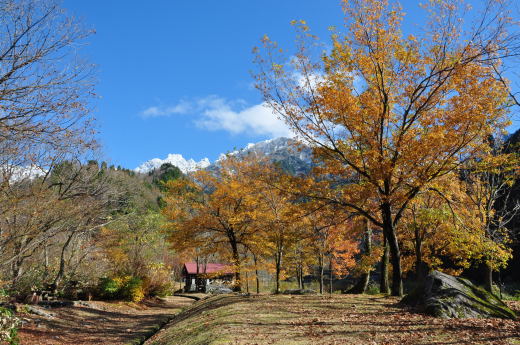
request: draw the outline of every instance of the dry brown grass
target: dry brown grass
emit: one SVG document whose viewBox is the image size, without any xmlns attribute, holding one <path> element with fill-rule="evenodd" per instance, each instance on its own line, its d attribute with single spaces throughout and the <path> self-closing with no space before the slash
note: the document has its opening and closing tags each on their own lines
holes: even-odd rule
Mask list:
<svg viewBox="0 0 520 345">
<path fill-rule="evenodd" d="M 225 344 L 257 345 L 278 344 L 290 345 L 299 344 L 491 344 L 520 344 L 520 321 L 488 319 L 443 320 L 415 313 L 397 306 L 397 299 L 380 296 L 355 295 L 311 296 L 273 296 L 266 295 L 253 297 L 227 296 L 219 296 L 198 302 L 174 319 L 171 324 L 149 340 L 145 345 L 180 345 Z"/>
</svg>

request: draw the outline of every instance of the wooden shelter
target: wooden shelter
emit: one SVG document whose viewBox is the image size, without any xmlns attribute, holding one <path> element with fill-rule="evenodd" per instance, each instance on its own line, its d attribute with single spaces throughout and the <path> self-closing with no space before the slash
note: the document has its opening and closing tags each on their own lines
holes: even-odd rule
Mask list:
<svg viewBox="0 0 520 345">
<path fill-rule="evenodd" d="M 193 262 L 188 262 L 184 264 L 182 272 L 185 284 L 184 291 L 187 292 L 206 292 L 206 288 L 208 284 L 227 285 L 232 284 L 234 275 L 234 271 L 230 265 L 219 263 L 205 263 L 205 264 Z"/>
</svg>

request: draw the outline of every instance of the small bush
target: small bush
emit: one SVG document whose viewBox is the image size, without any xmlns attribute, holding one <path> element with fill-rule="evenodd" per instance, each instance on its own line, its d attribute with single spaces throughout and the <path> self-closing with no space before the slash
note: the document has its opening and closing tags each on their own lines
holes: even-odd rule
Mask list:
<svg viewBox="0 0 520 345">
<path fill-rule="evenodd" d="M 163 265 L 152 265 L 144 278 L 130 275 L 106 277 L 100 279 L 97 288 L 97 295 L 102 298 L 107 299 L 117 299 L 135 302 L 139 302 L 147 296 L 156 296 L 163 297 L 171 293 L 173 289 L 173 285 L 170 279 L 170 270 Z"/>
<path fill-rule="evenodd" d="M 162 264 L 154 264 L 150 266 L 146 277 L 144 280 L 144 288 L 146 296 L 157 296 L 162 297 L 166 296 L 171 293 L 173 289 L 173 285 L 170 278 L 171 270 L 166 267 Z"/>
<path fill-rule="evenodd" d="M 380 293 L 380 290 L 378 285 L 372 282 L 370 282 L 365 292 L 367 294 L 371 295 L 375 295 Z"/>
<path fill-rule="evenodd" d="M 122 283 L 123 283 L 121 278 L 116 278 L 104 277 L 100 279 L 98 286 L 98 290 L 100 297 L 107 299 L 115 299 L 119 297 L 120 291 L 122 287 Z"/>
<path fill-rule="evenodd" d="M 4 289 L 5 288 L 0 288 L 0 301 L 6 301 L 8 300 L 10 296 L 8 290 Z"/>
<path fill-rule="evenodd" d="M 11 310 L 4 308 L 0 307 L 0 341 L 5 342 L 10 345 L 15 345 L 19 344 L 18 335 L 18 327 L 20 324 L 20 319 L 16 318 Z"/>
<path fill-rule="evenodd" d="M 143 280 L 137 277 L 127 276 L 125 280 L 124 284 L 121 289 L 121 296 L 126 300 L 134 302 L 139 302 L 144 299 L 145 295 Z"/>
<path fill-rule="evenodd" d="M 109 277 L 101 278 L 98 287 L 98 292 L 101 297 L 107 299 L 118 299 L 136 302 L 140 302 L 145 296 L 145 292 L 143 280 L 137 277 L 129 276 L 118 276 L 116 277 Z"/>
</svg>

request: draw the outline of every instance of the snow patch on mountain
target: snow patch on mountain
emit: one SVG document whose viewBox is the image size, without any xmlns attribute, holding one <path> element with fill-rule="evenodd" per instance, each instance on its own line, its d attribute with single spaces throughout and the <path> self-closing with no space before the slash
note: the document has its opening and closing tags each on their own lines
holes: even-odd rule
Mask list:
<svg viewBox="0 0 520 345">
<path fill-rule="evenodd" d="M 206 168 L 211 164 L 208 158 L 204 158 L 198 162 L 192 159 L 186 159 L 180 154 L 170 154 L 164 159 L 154 158 L 142 164 L 138 167 L 133 170 L 140 173 L 147 173 L 152 170 L 157 169 L 164 163 L 169 163 L 179 168 L 183 173 L 187 173 Z"/>
<path fill-rule="evenodd" d="M 281 165 L 283 169 L 290 173 L 297 174 L 308 173 L 312 166 L 312 150 L 307 146 L 302 145 L 294 139 L 285 137 L 280 137 L 246 145 L 243 149 L 233 151 L 226 154 L 221 154 L 215 163 L 211 165 L 208 169 L 218 169 L 219 162 L 230 155 L 243 158 L 250 154 L 256 154 L 268 157 L 271 161 Z"/>
<path fill-rule="evenodd" d="M 24 180 L 32 180 L 38 177 L 45 175 L 47 171 L 42 168 L 38 166 L 33 165 L 29 166 L 11 166 L 5 165 L 0 168 L 1 176 L 0 180 L 1 182 L 4 178 L 12 182 L 18 182 Z"/>
<path fill-rule="evenodd" d="M 246 145 L 243 149 L 233 151 L 226 154 L 221 154 L 217 160 L 211 165 L 209 159 L 205 158 L 198 162 L 192 159 L 186 160 L 181 154 L 171 154 L 165 159 L 154 158 L 144 163 L 134 170 L 137 172 L 146 173 L 154 169 L 158 169 L 163 163 L 169 163 L 179 168 L 183 173 L 187 173 L 206 168 L 210 169 L 218 169 L 219 162 L 227 156 L 232 155 L 241 158 L 246 156 L 251 153 L 269 157 L 271 161 L 281 163 L 284 168 L 294 173 L 300 173 L 308 171 L 312 165 L 312 150 L 308 147 L 299 145 L 295 139 L 283 137 L 272 139 Z"/>
</svg>

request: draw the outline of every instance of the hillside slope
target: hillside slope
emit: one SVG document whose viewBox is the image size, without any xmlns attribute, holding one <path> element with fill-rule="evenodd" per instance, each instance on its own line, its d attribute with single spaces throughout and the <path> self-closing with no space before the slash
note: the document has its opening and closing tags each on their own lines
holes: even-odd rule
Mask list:
<svg viewBox="0 0 520 345">
<path fill-rule="evenodd" d="M 414 313 L 397 306 L 397 299 L 388 297 L 361 295 L 305 296 L 266 295 L 246 297 L 234 295 L 221 295 L 197 302 L 175 317 L 173 321 L 146 342 L 145 345 L 210 345 L 223 344 L 260 345 L 275 344 L 284 345 L 307 344 L 438 344 L 518 344 L 515 339 L 520 328 L 520 321 L 503 320 L 499 319 L 443 320 Z"/>
</svg>

